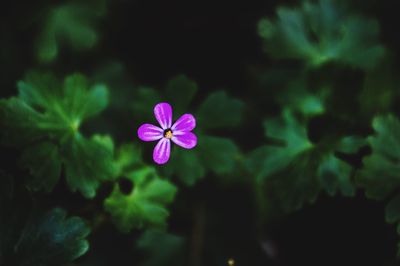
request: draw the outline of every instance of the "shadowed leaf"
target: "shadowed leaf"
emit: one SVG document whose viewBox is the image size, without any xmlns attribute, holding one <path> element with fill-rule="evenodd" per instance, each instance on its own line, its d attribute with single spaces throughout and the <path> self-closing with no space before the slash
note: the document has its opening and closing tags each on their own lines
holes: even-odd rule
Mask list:
<svg viewBox="0 0 400 266">
<path fill-rule="evenodd" d="M 78 190 L 86 197 L 94 197 L 96 189 L 101 181 L 111 178 L 114 170 L 111 161 L 113 154 L 113 149 L 111 143 L 101 142 L 98 136 L 88 140 L 78 131 L 84 121 L 105 109 L 108 103 L 108 91 L 105 85 L 101 84 L 91 85 L 83 75 L 79 74 L 70 75 L 65 78 L 64 83 L 59 82 L 55 77 L 48 73 L 29 72 L 23 81 L 18 81 L 19 96 L 0 101 L 0 112 L 2 128 L 1 137 L 3 144 L 20 147 L 25 147 L 21 160 L 21 165 L 29 169 L 32 176 L 27 183 L 32 190 L 43 190 L 50 192 L 59 181 L 62 164 L 66 171 L 66 179 L 72 191 Z"/>
</svg>

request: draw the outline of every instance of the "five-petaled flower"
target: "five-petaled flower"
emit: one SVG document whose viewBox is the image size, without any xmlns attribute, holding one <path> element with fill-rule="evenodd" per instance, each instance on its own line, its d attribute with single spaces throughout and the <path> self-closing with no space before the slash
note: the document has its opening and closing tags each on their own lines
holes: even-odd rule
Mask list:
<svg viewBox="0 0 400 266">
<path fill-rule="evenodd" d="M 161 127 L 150 124 L 144 124 L 139 127 L 138 132 L 138 137 L 144 141 L 152 141 L 159 140 L 153 151 L 153 159 L 158 164 L 164 164 L 169 160 L 171 148 L 171 140 L 176 144 L 187 149 L 191 149 L 197 145 L 197 136 L 190 131 L 194 129 L 196 125 L 196 121 L 193 115 L 189 114 L 184 114 L 172 125 L 172 107 L 167 103 L 159 103 L 154 108 L 154 114 Z"/>
</svg>

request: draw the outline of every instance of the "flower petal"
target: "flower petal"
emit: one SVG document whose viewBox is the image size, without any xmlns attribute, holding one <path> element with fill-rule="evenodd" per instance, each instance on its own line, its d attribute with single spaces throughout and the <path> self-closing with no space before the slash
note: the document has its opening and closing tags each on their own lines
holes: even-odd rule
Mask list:
<svg viewBox="0 0 400 266">
<path fill-rule="evenodd" d="M 189 114 L 184 114 L 173 124 L 171 129 L 172 129 L 174 135 L 181 135 L 185 132 L 188 132 L 194 129 L 196 125 L 196 120 L 193 115 Z"/>
<path fill-rule="evenodd" d="M 153 160 L 158 164 L 164 164 L 169 160 L 170 154 L 170 146 L 171 148 L 170 140 L 165 138 L 162 138 L 157 144 L 154 149 L 153 152 Z"/>
<path fill-rule="evenodd" d="M 140 126 L 138 130 L 138 136 L 141 140 L 146 141 L 154 141 L 162 138 L 163 136 L 163 129 L 160 128 L 151 124 L 144 124 Z"/>
<path fill-rule="evenodd" d="M 167 103 L 158 103 L 154 108 L 154 114 L 161 127 L 165 130 L 171 127 L 172 123 L 172 107 Z"/>
<path fill-rule="evenodd" d="M 176 144 L 182 147 L 187 149 L 191 149 L 197 145 L 197 139 L 196 135 L 191 132 L 182 132 L 182 134 L 177 136 L 174 135 L 172 138 L 172 141 Z"/>
</svg>

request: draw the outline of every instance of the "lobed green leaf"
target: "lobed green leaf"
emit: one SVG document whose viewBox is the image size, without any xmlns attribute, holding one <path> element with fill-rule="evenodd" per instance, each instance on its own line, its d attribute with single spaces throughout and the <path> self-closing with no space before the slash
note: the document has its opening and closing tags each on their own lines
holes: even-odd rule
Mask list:
<svg viewBox="0 0 400 266">
<path fill-rule="evenodd" d="M 101 141 L 99 136 L 87 140 L 79 131 L 81 124 L 91 117 L 96 115 L 105 109 L 108 103 L 108 91 L 104 84 L 96 84 L 92 86 L 82 74 L 74 74 L 66 77 L 63 83 L 59 82 L 54 76 L 48 73 L 30 72 L 23 81 L 18 82 L 19 93 L 18 98 L 14 97 L 0 101 L 0 122 L 2 126 L 1 141 L 5 144 L 24 148 L 21 159 L 21 166 L 29 169 L 31 176 L 27 181 L 27 185 L 33 190 L 43 190 L 50 192 L 58 182 L 61 174 L 61 169 L 64 168 L 68 185 L 72 191 L 78 190 L 86 197 L 94 197 L 97 188 L 101 182 L 111 178 L 114 170 L 112 165 L 113 147 L 111 138 L 106 142 Z"/>
</svg>

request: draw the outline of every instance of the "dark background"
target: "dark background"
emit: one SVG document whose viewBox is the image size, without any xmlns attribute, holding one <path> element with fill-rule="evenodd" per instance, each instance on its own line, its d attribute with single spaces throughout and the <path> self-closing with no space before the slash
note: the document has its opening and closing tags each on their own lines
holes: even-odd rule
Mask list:
<svg viewBox="0 0 400 266">
<path fill-rule="evenodd" d="M 248 115 L 251 119 L 245 122 L 244 126 L 252 124 L 251 118 L 265 112 L 262 101 L 257 98 L 257 87 L 252 78 L 251 69 L 268 69 L 272 63 L 262 52 L 261 41 L 256 32 L 256 24 L 261 17 L 273 15 L 276 7 L 283 4 L 294 5 L 298 1 L 161 1 L 137 1 L 120 0 L 108 2 L 107 15 L 100 25 L 101 40 L 91 52 L 74 54 L 67 50 L 61 50 L 59 64 L 49 67 L 61 74 L 77 71 L 92 74 L 95 66 L 113 60 L 123 62 L 134 83 L 162 87 L 170 77 L 182 73 L 197 81 L 200 88 L 196 101 L 200 102 L 209 92 L 219 88 L 229 90 L 230 94 L 246 101 L 255 99 Z M 214 251 L 236 260 L 236 265 L 394 265 L 397 239 L 394 226 L 386 224 L 384 217 L 385 202 L 380 203 L 366 199 L 361 191 L 352 199 L 337 197 L 321 196 L 314 205 L 308 206 L 266 227 L 262 236 L 254 229 L 257 217 L 252 205 L 250 192 L 240 187 L 234 187 L 227 189 L 207 178 L 195 187 L 181 192 L 171 209 L 170 229 L 174 232 L 190 234 L 197 218 L 196 213 L 211 218 L 204 229 L 212 234 L 205 234 L 202 265 L 216 265 Z M 7 97 L 16 93 L 15 85 L 28 69 L 38 66 L 34 57 L 33 47 L 38 28 L 37 22 L 45 8 L 60 1 L 41 1 L 17 1 L 9 2 L 1 7 L 0 38 L 1 55 L 0 97 Z M 98 261 L 97 254 L 102 254 L 102 265 L 131 265 L 142 255 L 132 249 L 136 233 L 129 235 L 118 234 L 109 221 L 94 230 L 90 237 L 91 247 L 89 253 L 78 261 L 84 263 Z M 380 22 L 382 30 L 381 38 L 384 45 L 395 51 L 399 50 L 398 12 L 393 1 L 353 1 L 354 9 L 377 18 Z M 52 196 L 44 195 L 35 200 L 40 204 L 63 207 L 69 210 L 77 210 L 82 217 L 89 216 L 101 208 L 102 200 L 110 191 L 112 185 L 105 184 L 96 200 L 88 206 L 81 196 L 68 192 L 63 184 L 59 184 Z M 245 151 L 252 148 L 263 140 L 262 130 L 243 136 L 244 129 L 230 133 Z M 17 176 L 21 174 L 15 164 L 18 153 L 9 149 L 1 148 L 1 167 Z M 176 216 L 175 210 L 185 201 L 196 207 L 184 216 Z M 325 121 L 318 121 L 309 128 L 311 135 L 318 135 Z M 277 253 L 269 253 L 262 249 L 262 244 L 271 246 Z M 213 238 L 216 231 L 218 235 L 218 242 Z M 47 70 L 46 64 L 39 67 Z"/>
</svg>

